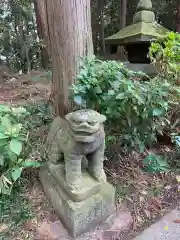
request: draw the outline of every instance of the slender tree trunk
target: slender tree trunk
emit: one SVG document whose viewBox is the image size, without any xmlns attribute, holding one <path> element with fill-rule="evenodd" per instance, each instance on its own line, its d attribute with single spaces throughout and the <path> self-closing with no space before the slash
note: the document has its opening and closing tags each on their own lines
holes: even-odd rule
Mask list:
<svg viewBox="0 0 180 240">
<path fill-rule="evenodd" d="M 53 99 L 55 104 L 56 110 L 56 114 L 63 117 L 66 112 L 70 110 L 71 105 L 69 103 L 69 88 L 75 81 L 75 77 L 78 72 L 80 64 L 80 59 L 93 54 L 92 34 L 91 25 L 90 0 L 55 0 L 51 1 L 49 0 L 45 0 L 47 12 L 48 32 L 50 44 L 51 52 L 52 63 L 53 77 Z"/>
<path fill-rule="evenodd" d="M 99 28 L 100 44 L 100 51 L 101 55 L 105 55 L 105 45 L 104 30 L 104 0 L 98 0 L 98 5 L 99 15 L 98 13 L 99 17 L 98 15 Z"/>
<path fill-rule="evenodd" d="M 126 22 L 127 8 L 127 0 L 120 0 L 119 3 L 119 23 L 120 29 L 124 28 L 126 26 Z M 125 55 L 124 54 L 124 48 L 123 46 L 119 46 L 118 49 L 118 53 L 119 57 L 124 59 Z"/>
<path fill-rule="evenodd" d="M 46 12 L 45 7 L 42 0 L 34 0 L 34 6 L 36 18 L 37 29 L 38 35 L 40 39 L 45 41 L 47 33 L 47 23 L 45 19 L 46 19 Z M 47 46 L 43 46 L 42 48 L 41 46 L 41 66 L 43 69 L 47 69 L 49 64 L 49 56 Z"/>
<path fill-rule="evenodd" d="M 18 27 L 19 31 L 20 47 L 20 57 L 21 65 L 21 69 L 23 73 L 27 73 L 28 70 L 27 65 L 26 50 L 25 37 L 24 28 L 23 30 L 24 23 L 22 19 L 20 19 Z"/>
<path fill-rule="evenodd" d="M 98 15 L 99 11 L 98 10 L 98 1 L 100 0 L 91 0 L 91 16 L 92 22 L 91 20 L 92 32 L 93 42 L 94 50 L 94 54 L 97 55 L 98 55 L 99 47 L 99 38 L 98 40 L 99 34 L 99 30 Z"/>
<path fill-rule="evenodd" d="M 111 30 L 113 28 L 112 25 L 113 25 L 114 11 L 114 0 L 111 0 L 110 3 L 111 3 L 110 8 L 110 22 Z M 112 34 L 112 33 L 111 32 L 111 34 Z"/>
<path fill-rule="evenodd" d="M 176 31 L 180 33 L 180 0 L 177 0 L 177 10 L 176 23 Z"/>
<path fill-rule="evenodd" d="M 120 0 L 120 29 L 124 28 L 126 26 L 126 22 L 127 8 L 127 0 Z"/>
</svg>

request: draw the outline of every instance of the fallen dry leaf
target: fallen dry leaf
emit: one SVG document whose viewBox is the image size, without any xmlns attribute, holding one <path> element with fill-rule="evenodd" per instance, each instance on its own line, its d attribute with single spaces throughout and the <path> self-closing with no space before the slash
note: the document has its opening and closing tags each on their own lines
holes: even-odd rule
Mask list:
<svg viewBox="0 0 180 240">
<path fill-rule="evenodd" d="M 177 177 L 176 175 L 176 179 L 179 184 L 180 182 L 180 175 L 178 175 Z"/>
<path fill-rule="evenodd" d="M 37 219 L 35 223 L 34 219 L 30 220 L 29 219 L 26 223 L 25 221 L 24 228 L 26 231 L 30 231 L 34 229 L 35 225 L 37 225 Z"/>
<path fill-rule="evenodd" d="M 1 233 L 7 230 L 9 226 L 6 224 L 0 224 L 0 233 Z"/>
</svg>

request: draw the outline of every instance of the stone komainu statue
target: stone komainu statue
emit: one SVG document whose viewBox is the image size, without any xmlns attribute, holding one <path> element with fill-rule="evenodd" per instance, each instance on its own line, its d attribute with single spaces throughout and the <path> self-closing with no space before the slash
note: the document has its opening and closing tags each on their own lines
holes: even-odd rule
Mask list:
<svg viewBox="0 0 180 240">
<path fill-rule="evenodd" d="M 50 128 L 47 140 L 46 149 L 46 153 L 48 160 L 48 166 L 50 171 L 58 165 L 64 160 L 65 170 L 65 179 L 70 189 L 81 189 L 82 185 L 82 181 L 81 164 L 83 157 L 86 157 L 88 161 L 88 171 L 91 176 L 98 181 L 106 181 L 106 176 L 103 169 L 104 154 L 105 142 L 105 136 L 103 124 L 106 119 L 106 117 L 93 110 L 81 110 L 74 112 L 70 113 L 65 116 L 65 120 L 59 117 L 55 118 Z"/>
</svg>

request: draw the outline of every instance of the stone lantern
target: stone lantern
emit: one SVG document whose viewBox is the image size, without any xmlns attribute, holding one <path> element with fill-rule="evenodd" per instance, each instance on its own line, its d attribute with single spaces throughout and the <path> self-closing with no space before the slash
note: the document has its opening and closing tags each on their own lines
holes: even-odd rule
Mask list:
<svg viewBox="0 0 180 240">
<path fill-rule="evenodd" d="M 155 21 L 155 15 L 152 9 L 152 4 L 151 0 L 140 0 L 137 6 L 137 10 L 133 17 L 133 23 L 130 25 L 125 27 L 115 34 L 111 36 L 106 39 L 106 44 L 107 48 L 112 49 L 118 49 L 118 46 L 123 46 L 127 52 L 128 59 L 129 63 L 136 64 L 149 64 L 151 60 L 147 57 L 151 41 L 157 38 L 166 34 L 169 31 Z"/>
</svg>

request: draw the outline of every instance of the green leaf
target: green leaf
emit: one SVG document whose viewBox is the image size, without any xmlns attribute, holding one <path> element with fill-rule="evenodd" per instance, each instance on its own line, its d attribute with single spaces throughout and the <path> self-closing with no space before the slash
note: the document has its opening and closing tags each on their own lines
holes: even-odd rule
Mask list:
<svg viewBox="0 0 180 240">
<path fill-rule="evenodd" d="M 26 160 L 24 163 L 23 161 L 21 165 L 23 165 L 21 166 L 27 168 L 28 167 L 32 167 L 36 168 L 41 166 L 41 164 L 39 162 L 30 160 Z"/>
<path fill-rule="evenodd" d="M 4 146 L 8 144 L 8 141 L 5 139 L 0 139 L 0 147 Z"/>
<path fill-rule="evenodd" d="M 117 93 L 116 99 L 120 100 L 123 99 L 124 99 L 125 95 L 125 93 L 119 93 L 118 95 Z"/>
<path fill-rule="evenodd" d="M 5 133 L 6 132 L 6 128 L 0 124 L 0 133 Z"/>
<path fill-rule="evenodd" d="M 24 141 L 28 138 L 26 136 L 20 135 L 16 137 L 16 140 L 20 141 Z"/>
<path fill-rule="evenodd" d="M 10 137 L 0 132 L 0 139 L 8 139 Z"/>
<path fill-rule="evenodd" d="M 93 89 L 95 94 L 101 94 L 102 92 L 102 88 L 101 90 L 100 86 L 97 86 Z"/>
<path fill-rule="evenodd" d="M 4 185 L 2 189 L 0 189 L 0 192 L 2 192 L 2 194 L 10 196 L 10 195 L 12 191 L 13 185 L 9 186 L 8 187 Z"/>
<path fill-rule="evenodd" d="M 160 168 L 165 167 L 169 167 L 169 166 L 166 160 L 158 156 L 157 157 L 157 166 L 158 164 Z"/>
<path fill-rule="evenodd" d="M 0 155 L 0 166 L 4 166 L 4 156 L 2 155 Z"/>
<path fill-rule="evenodd" d="M 123 79 L 124 79 L 124 74 L 122 72 L 118 72 L 116 76 L 118 80 Z"/>
<path fill-rule="evenodd" d="M 20 123 L 15 125 L 11 128 L 11 136 L 16 137 L 18 136 L 20 131 L 21 131 L 22 127 L 22 123 L 21 125 Z"/>
<path fill-rule="evenodd" d="M 168 165 L 166 166 L 162 166 L 158 169 L 160 173 L 161 172 L 166 172 L 170 171 L 170 166 Z"/>
<path fill-rule="evenodd" d="M 164 114 L 164 110 L 162 109 L 155 108 L 154 110 L 153 108 L 153 116 L 160 116 Z"/>
<path fill-rule="evenodd" d="M 169 171 L 170 167 L 166 160 L 159 156 L 154 154 L 150 154 L 143 160 L 143 164 L 145 165 L 145 170 L 148 172 L 154 173 L 159 172 L 164 172 Z"/>
<path fill-rule="evenodd" d="M 108 95 L 113 96 L 115 93 L 115 91 L 113 90 L 109 90 L 108 93 Z"/>
<path fill-rule="evenodd" d="M 119 81 L 115 81 L 110 83 L 113 89 L 118 89 L 120 85 L 120 81 L 118 80 Z"/>
<path fill-rule="evenodd" d="M 14 153 L 9 149 L 8 151 L 8 155 L 11 161 L 15 163 L 17 162 L 17 155 Z"/>
<path fill-rule="evenodd" d="M 10 150 L 17 155 L 21 155 L 20 154 L 22 150 L 22 142 L 19 141 L 15 139 L 12 139 L 10 143 Z"/>
<path fill-rule="evenodd" d="M 17 162 L 19 164 L 23 162 L 24 160 L 21 158 L 19 158 Z"/>
<path fill-rule="evenodd" d="M 18 179 L 20 178 L 22 172 L 22 168 L 16 167 L 17 168 L 13 168 L 11 174 L 11 176 L 14 182 Z"/>
<path fill-rule="evenodd" d="M 82 103 L 82 97 L 80 96 L 76 96 L 74 97 L 74 101 L 77 105 L 81 105 Z"/>
<path fill-rule="evenodd" d="M 143 142 L 139 144 L 140 153 L 143 153 L 145 150 L 145 146 Z"/>
<path fill-rule="evenodd" d="M 11 111 L 11 109 L 6 105 L 0 104 L 0 114 L 1 112 L 6 113 L 10 113 Z"/>
<path fill-rule="evenodd" d="M 9 132 L 11 128 L 12 127 L 10 119 L 8 115 L 5 115 L 5 116 L 1 118 L 1 120 L 2 126 L 4 126 Z"/>
<path fill-rule="evenodd" d="M 146 165 L 148 165 L 152 162 L 156 161 L 156 155 L 153 154 L 149 154 L 148 157 L 147 155 L 143 161 L 143 164 Z"/>
<path fill-rule="evenodd" d="M 26 109 L 22 107 L 17 107 L 19 108 L 12 108 L 12 112 L 16 115 L 19 115 L 27 113 L 27 110 Z"/>
</svg>

